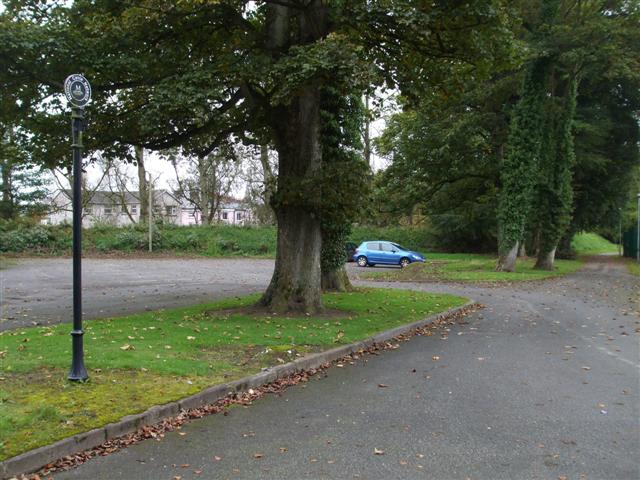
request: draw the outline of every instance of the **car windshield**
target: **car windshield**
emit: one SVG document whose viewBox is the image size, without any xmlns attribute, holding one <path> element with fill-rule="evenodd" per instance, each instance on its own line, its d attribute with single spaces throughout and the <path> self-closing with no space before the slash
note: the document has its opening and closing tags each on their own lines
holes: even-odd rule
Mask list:
<svg viewBox="0 0 640 480">
<path fill-rule="evenodd" d="M 404 247 L 396 243 L 392 243 L 392 245 L 400 250 L 406 251 L 410 251 L 410 249 Z"/>
</svg>

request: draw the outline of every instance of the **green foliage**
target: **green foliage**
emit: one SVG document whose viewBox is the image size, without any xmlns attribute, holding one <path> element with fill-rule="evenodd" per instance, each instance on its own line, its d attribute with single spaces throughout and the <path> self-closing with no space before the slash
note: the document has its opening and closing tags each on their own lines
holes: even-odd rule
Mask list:
<svg viewBox="0 0 640 480">
<path fill-rule="evenodd" d="M 359 135 L 364 113 L 361 100 L 355 96 L 342 96 L 339 91 L 326 88 L 322 91 L 321 102 L 321 119 L 322 123 L 321 136 L 323 163 L 321 222 L 322 239 L 321 266 L 323 272 L 331 272 L 342 268 L 346 260 L 345 251 L 345 243 L 351 232 L 352 223 L 364 206 L 370 179 L 369 169 L 360 154 L 361 146 Z"/>
<path fill-rule="evenodd" d="M 394 242 L 412 250 L 425 251 L 433 249 L 433 245 L 430 242 L 430 234 L 428 229 L 424 227 L 403 227 L 397 226 L 383 227 L 359 225 L 353 227 L 349 240 L 359 245 L 364 241 L 377 240 L 385 240 Z"/>
<path fill-rule="evenodd" d="M 52 227 L 38 224 L 30 221 L 25 221 L 17 220 L 15 221 L 4 221 L 0 222 L 0 252 L 20 252 L 27 251 L 37 253 L 49 253 L 59 251 L 68 251 L 71 247 L 71 229 L 67 226 Z"/>
<path fill-rule="evenodd" d="M 274 227 L 248 227 L 219 225 L 179 227 L 169 225 L 153 226 L 153 251 L 158 252 L 174 252 L 212 256 L 274 256 L 276 243 Z M 42 254 L 70 254 L 72 241 L 72 233 L 70 225 L 49 226 L 26 223 L 0 223 L 0 252 L 20 252 Z M 143 252 L 148 250 L 148 228 L 143 225 L 124 227 L 117 227 L 106 225 L 100 225 L 83 230 L 83 249 L 89 253 L 96 251 L 101 253 L 120 252 Z"/>
<path fill-rule="evenodd" d="M 573 200 L 572 178 L 575 161 L 574 144 L 572 126 L 575 113 L 577 80 L 574 76 L 564 81 L 565 85 L 559 95 L 552 96 L 546 101 L 546 106 L 543 143 L 540 153 L 540 162 L 537 178 L 538 182 L 536 188 L 536 207 L 533 215 L 535 224 L 534 231 L 538 232 L 539 247 L 539 256 L 545 256 L 556 248 L 561 238 L 566 232 L 571 220 Z"/>
<path fill-rule="evenodd" d="M 110 319 L 85 322 L 85 360 L 91 380 L 82 386 L 65 381 L 70 355 L 69 325 L 30 328 L 0 332 L 0 351 L 4 353 L 0 371 L 4 380 L 0 385 L 0 429 L 3 433 L 0 454 L 2 460 L 42 445 L 116 421 L 123 416 L 140 412 L 154 405 L 170 402 L 195 393 L 209 386 L 231 381 L 311 352 L 324 350 L 370 337 L 378 332 L 421 319 L 452 307 L 462 305 L 466 300 L 452 295 L 385 289 L 368 289 L 363 291 L 324 295 L 325 305 L 339 314 L 331 316 L 275 317 L 245 309 L 255 302 L 256 296 L 224 300 L 216 303 Z"/>
<path fill-rule="evenodd" d="M 527 221 L 531 208 L 538 166 L 538 158 L 543 137 L 543 112 L 546 78 L 548 70 L 548 59 L 540 59 L 529 65 L 520 98 L 512 116 L 504 160 L 500 170 L 501 186 L 498 208 L 499 238 L 498 250 L 501 256 L 507 254 L 516 243 L 523 240 Z"/>
<path fill-rule="evenodd" d="M 45 211 L 44 202 L 47 192 L 48 181 L 42 168 L 29 161 L 27 154 L 21 142 L 25 140 L 24 135 L 17 135 L 12 126 L 3 125 L 0 118 L 0 219 L 14 219 L 22 215 L 38 215 Z"/>
<path fill-rule="evenodd" d="M 390 167 L 376 178 L 375 207 L 373 218 L 391 225 L 408 219 L 410 223 L 426 222 L 433 236 L 433 241 L 439 248 L 461 251 L 487 251 L 495 249 L 496 227 L 496 200 L 502 146 L 506 141 L 508 126 L 507 107 L 512 103 L 519 76 L 498 74 L 481 82 L 471 78 L 459 91 L 436 93 L 424 97 L 419 104 L 403 105 L 403 111 L 392 116 L 383 134 L 377 141 L 378 152 L 392 160 Z"/>
</svg>

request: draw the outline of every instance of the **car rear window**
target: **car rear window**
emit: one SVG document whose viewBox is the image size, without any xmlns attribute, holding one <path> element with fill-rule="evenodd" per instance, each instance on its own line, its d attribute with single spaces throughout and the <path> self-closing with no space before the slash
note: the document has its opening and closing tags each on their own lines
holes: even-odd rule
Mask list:
<svg viewBox="0 0 640 480">
<path fill-rule="evenodd" d="M 367 250 L 380 250 L 380 248 L 379 243 L 375 242 L 376 243 L 372 242 L 371 243 L 367 243 L 366 246 Z"/>
</svg>

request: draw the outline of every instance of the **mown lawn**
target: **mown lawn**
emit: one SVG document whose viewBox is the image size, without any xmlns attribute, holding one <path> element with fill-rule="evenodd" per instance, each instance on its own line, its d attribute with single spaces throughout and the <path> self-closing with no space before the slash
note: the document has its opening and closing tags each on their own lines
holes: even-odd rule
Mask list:
<svg viewBox="0 0 640 480">
<path fill-rule="evenodd" d="M 312 317 L 290 317 L 253 313 L 247 307 L 255 302 L 257 296 L 229 299 L 210 304 L 85 322 L 85 357 L 91 381 L 77 385 L 66 380 L 70 359 L 70 324 L 0 332 L 0 460 L 57 440 L 113 422 L 125 415 L 138 413 L 154 405 L 166 403 L 195 393 L 206 387 L 240 378 L 266 367 L 289 361 L 308 352 L 319 351 L 368 337 L 380 331 L 424 318 L 430 315 L 464 303 L 465 299 L 449 295 L 382 289 L 364 289 L 351 293 L 323 295 L 327 315 Z"/>
<path fill-rule="evenodd" d="M 615 244 L 595 233 L 583 233 L 575 234 L 571 244 L 572 247 L 578 255 L 587 255 L 610 254 L 618 253 L 618 245 Z"/>
<path fill-rule="evenodd" d="M 555 262 L 556 267 L 554 271 L 533 270 L 534 259 L 519 259 L 517 263 L 516 272 L 501 272 L 495 271 L 497 258 L 488 255 L 470 254 L 448 254 L 428 253 L 426 263 L 414 263 L 403 269 L 393 267 L 385 268 L 358 269 L 357 274 L 364 279 L 413 282 L 442 281 L 473 282 L 502 282 L 539 280 L 572 273 L 581 267 L 582 262 L 577 260 L 559 260 Z"/>
</svg>

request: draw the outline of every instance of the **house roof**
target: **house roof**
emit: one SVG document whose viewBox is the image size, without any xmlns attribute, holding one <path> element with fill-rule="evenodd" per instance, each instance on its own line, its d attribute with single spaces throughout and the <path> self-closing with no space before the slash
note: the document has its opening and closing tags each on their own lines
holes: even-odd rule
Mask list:
<svg viewBox="0 0 640 480">
<path fill-rule="evenodd" d="M 120 204 L 122 201 L 122 195 L 124 195 L 125 204 L 136 204 L 140 203 L 137 193 L 129 192 L 113 192 L 106 190 L 86 191 L 86 193 L 90 196 L 88 204 Z M 153 190 L 154 200 L 156 200 L 166 194 L 177 201 L 179 200 L 169 191 L 161 189 Z M 68 189 L 58 191 L 54 198 L 61 194 L 65 195 L 70 201 L 72 197 L 72 190 Z"/>
</svg>

